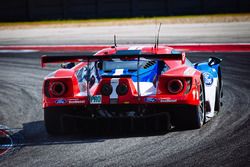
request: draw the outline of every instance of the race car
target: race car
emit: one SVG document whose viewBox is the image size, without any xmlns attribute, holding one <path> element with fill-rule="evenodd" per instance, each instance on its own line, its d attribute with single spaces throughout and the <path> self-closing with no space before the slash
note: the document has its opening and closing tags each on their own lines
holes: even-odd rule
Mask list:
<svg viewBox="0 0 250 167">
<path fill-rule="evenodd" d="M 84 133 L 96 131 L 107 133 L 113 131 L 123 131 L 127 132 L 140 131 L 158 131 L 162 132 L 174 127 L 179 128 L 201 128 L 203 124 L 215 115 L 220 110 L 223 87 L 222 76 L 220 64 L 222 60 L 220 58 L 210 57 L 207 62 L 197 63 L 191 63 L 187 58 L 184 52 L 177 51 L 171 47 L 163 46 L 110 46 L 112 47 L 103 49 L 92 55 L 48 56 L 42 56 L 41 63 L 43 67 L 48 63 L 62 63 L 61 68 L 51 73 L 44 79 L 43 90 L 43 105 L 45 126 L 49 134 L 59 134 L 83 131 Z"/>
</svg>

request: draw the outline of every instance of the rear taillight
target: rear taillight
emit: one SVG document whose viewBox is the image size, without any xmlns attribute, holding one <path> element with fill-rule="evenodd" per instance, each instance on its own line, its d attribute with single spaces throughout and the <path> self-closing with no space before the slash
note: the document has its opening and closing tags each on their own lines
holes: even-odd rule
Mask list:
<svg viewBox="0 0 250 167">
<path fill-rule="evenodd" d="M 173 79 L 169 81 L 168 81 L 167 85 L 167 89 L 169 92 L 169 93 L 173 94 L 177 94 L 181 92 L 183 90 L 184 86 L 183 81 L 179 79 Z"/>
<path fill-rule="evenodd" d="M 73 87 L 73 83 L 72 79 L 70 78 L 48 78 L 50 79 L 46 79 L 43 86 L 43 92 L 45 97 L 50 98 L 66 97 L 70 97 L 74 96 L 74 90 L 77 94 L 79 91 L 79 89 L 74 89 L 74 88 L 78 88 L 78 86 L 76 83 L 74 86 L 76 87 Z"/>
<path fill-rule="evenodd" d="M 56 82 L 52 82 L 50 86 L 50 90 L 49 88 L 51 94 L 54 96 L 58 97 L 63 96 L 66 92 L 66 86 L 63 82 L 59 81 L 54 81 Z"/>
</svg>

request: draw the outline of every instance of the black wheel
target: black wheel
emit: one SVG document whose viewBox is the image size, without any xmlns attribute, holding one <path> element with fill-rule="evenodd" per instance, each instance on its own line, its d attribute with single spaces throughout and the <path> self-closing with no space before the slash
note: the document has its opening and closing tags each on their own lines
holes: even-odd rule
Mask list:
<svg viewBox="0 0 250 167">
<path fill-rule="evenodd" d="M 205 94 L 203 81 L 201 78 L 200 95 L 200 104 L 196 106 L 189 106 L 188 108 L 181 112 L 178 112 L 178 109 L 177 111 L 173 113 L 174 117 L 173 123 L 177 129 L 196 129 L 201 128 L 206 121 L 205 102 Z"/>
<path fill-rule="evenodd" d="M 63 133 L 62 124 L 62 113 L 55 108 L 45 108 L 44 111 L 44 120 L 46 129 L 48 133 L 49 134 L 54 135 L 58 135 Z"/>
<path fill-rule="evenodd" d="M 218 113 L 219 111 L 220 113 L 221 101 L 221 92 L 219 82 L 218 80 L 216 90 L 215 106 L 214 110 Z"/>
<path fill-rule="evenodd" d="M 200 104 L 197 106 L 196 107 L 194 111 L 196 112 L 192 115 L 194 116 L 193 119 L 193 126 L 191 127 L 196 128 L 201 128 L 202 126 L 206 121 L 205 103 L 205 92 L 204 87 L 203 80 L 201 80 L 200 93 Z"/>
</svg>

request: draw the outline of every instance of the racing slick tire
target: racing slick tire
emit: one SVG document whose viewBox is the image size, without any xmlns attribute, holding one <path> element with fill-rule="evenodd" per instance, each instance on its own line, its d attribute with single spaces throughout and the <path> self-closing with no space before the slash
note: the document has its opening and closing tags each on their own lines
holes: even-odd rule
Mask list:
<svg viewBox="0 0 250 167">
<path fill-rule="evenodd" d="M 216 113 L 220 112 L 221 102 L 221 92 L 219 82 L 218 80 L 216 91 L 215 106 L 214 111 L 215 109 Z"/>
<path fill-rule="evenodd" d="M 62 113 L 55 108 L 45 108 L 44 111 L 44 119 L 45 127 L 46 129 L 48 134 L 53 135 L 59 135 L 63 133 L 62 120 Z"/>
<path fill-rule="evenodd" d="M 194 113 L 189 116 L 193 117 L 194 118 L 191 118 L 191 119 L 193 123 L 191 123 L 191 128 L 197 129 L 202 127 L 203 125 L 206 121 L 205 103 L 205 92 L 203 79 L 201 79 L 200 92 L 200 103 L 199 105 L 195 107 Z"/>
<path fill-rule="evenodd" d="M 175 126 L 178 129 L 197 129 L 201 128 L 206 121 L 205 103 L 205 92 L 203 79 L 201 79 L 200 94 L 200 104 L 197 106 L 190 106 L 187 112 L 186 110 L 184 111 L 179 113 L 176 119 Z"/>
</svg>

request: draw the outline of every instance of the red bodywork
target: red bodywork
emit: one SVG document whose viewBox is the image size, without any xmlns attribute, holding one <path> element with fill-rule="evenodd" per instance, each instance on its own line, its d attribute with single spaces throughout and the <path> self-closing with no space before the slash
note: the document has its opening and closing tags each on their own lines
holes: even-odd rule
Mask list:
<svg viewBox="0 0 250 167">
<path fill-rule="evenodd" d="M 92 105 L 98 108 L 102 105 L 117 105 L 117 104 L 128 105 L 140 104 L 147 105 L 190 105 L 195 106 L 200 104 L 199 97 L 201 78 L 201 72 L 185 64 L 185 56 L 183 55 L 183 60 L 164 60 L 165 63 L 170 69 L 158 76 L 157 80 L 154 82 L 156 89 L 156 95 L 142 96 L 138 95 L 138 93 L 136 89 L 136 85 L 134 85 L 131 78 L 120 78 L 118 83 L 125 83 L 128 87 L 128 91 L 125 95 L 119 96 L 117 100 L 114 104 L 109 96 L 105 96 L 100 93 L 102 87 L 104 83 L 110 84 L 112 78 L 102 78 L 99 84 L 93 86 L 89 89 L 89 93 L 92 97 L 97 95 L 101 96 L 101 103 L 97 104 L 90 104 L 89 97 L 86 95 L 81 94 L 77 77 L 76 72 L 84 66 L 88 66 L 86 62 L 81 62 L 72 68 L 70 69 L 60 69 L 51 74 L 45 78 L 43 88 L 43 108 L 58 106 L 81 106 L 86 107 Z M 142 53 L 157 54 L 168 54 L 172 53 L 173 48 L 167 47 L 160 47 L 156 48 L 148 46 L 135 48 L 136 49 L 140 49 Z M 126 47 L 109 47 L 111 48 L 104 49 L 96 53 L 95 56 L 106 55 L 111 55 L 115 53 L 120 50 L 128 50 L 132 48 Z M 177 80 L 182 82 L 176 84 L 182 84 L 183 88 L 176 93 L 171 93 L 168 89 L 168 83 Z M 55 82 L 58 84 L 63 83 L 66 87 L 58 87 L 58 89 L 63 90 L 65 89 L 65 93 L 56 95 L 56 97 L 53 93 L 53 85 L 55 88 Z"/>
</svg>

